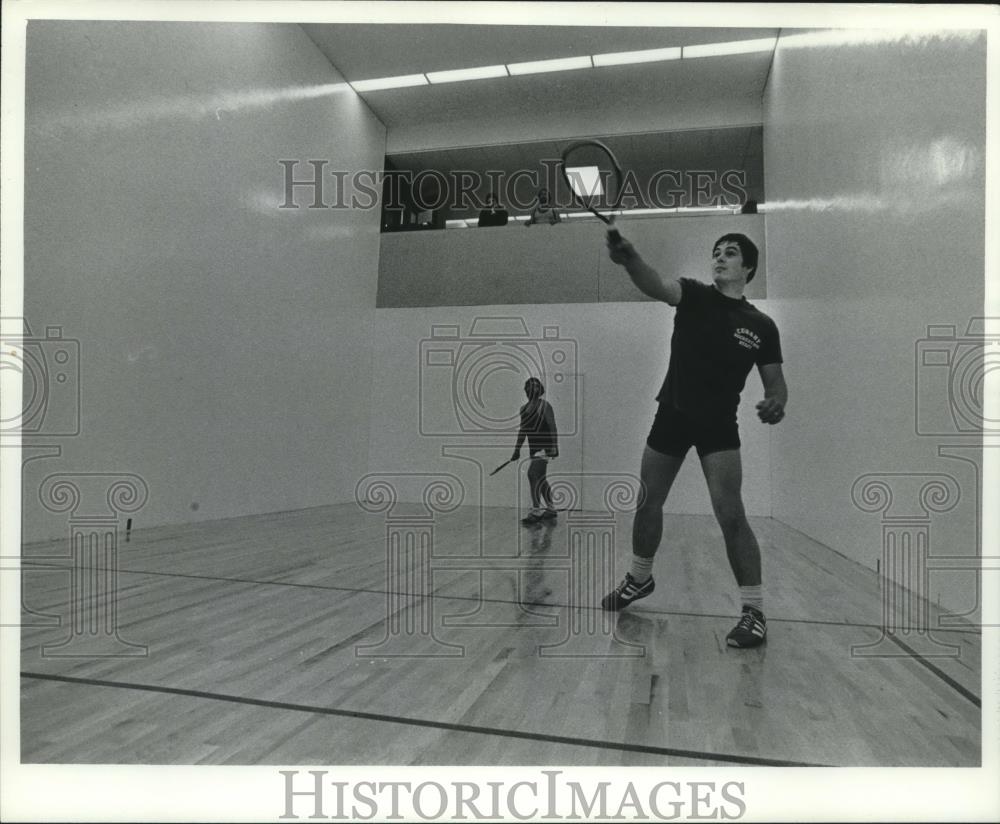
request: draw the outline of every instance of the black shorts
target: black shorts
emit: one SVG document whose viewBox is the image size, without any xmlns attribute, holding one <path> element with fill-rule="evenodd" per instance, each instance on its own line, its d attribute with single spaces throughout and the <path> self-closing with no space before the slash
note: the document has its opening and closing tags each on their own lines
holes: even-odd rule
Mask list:
<svg viewBox="0 0 1000 824">
<path fill-rule="evenodd" d="M 546 457 L 549 450 L 555 449 L 555 445 L 551 439 L 543 438 L 533 439 L 529 437 L 528 440 L 529 457 L 535 457 L 537 453 L 543 453 L 538 457 Z"/>
<path fill-rule="evenodd" d="M 683 458 L 692 445 L 696 447 L 699 458 L 713 452 L 736 449 L 741 447 L 736 418 L 717 420 L 708 420 L 692 418 L 674 409 L 667 404 L 660 404 L 646 443 L 649 447 L 659 453 Z"/>
</svg>

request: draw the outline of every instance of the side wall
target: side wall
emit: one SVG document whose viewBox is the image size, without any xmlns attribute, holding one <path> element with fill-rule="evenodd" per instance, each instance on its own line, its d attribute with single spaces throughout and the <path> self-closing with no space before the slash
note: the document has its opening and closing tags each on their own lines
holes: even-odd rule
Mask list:
<svg viewBox="0 0 1000 824">
<path fill-rule="evenodd" d="M 45 330 L 57 326 L 71 353 L 66 382 L 51 382 L 45 419 L 36 416 L 34 444 L 58 443 L 63 455 L 30 463 L 25 476 L 25 540 L 65 535 L 66 514 L 51 515 L 38 503 L 39 484 L 50 473 L 135 473 L 149 485 L 149 502 L 135 516 L 137 527 L 285 510 L 348 500 L 368 463 L 368 396 L 357 389 L 371 384 L 371 346 L 379 241 L 378 211 L 279 209 L 283 194 L 282 159 L 327 159 L 330 167 L 382 169 L 386 131 L 297 25 L 65 22 L 32 22 L 28 28 L 26 102 L 25 318 L 31 329 L 34 350 L 53 359 L 59 346 Z"/>
<path fill-rule="evenodd" d="M 772 457 L 774 516 L 870 568 L 881 562 L 885 519 L 910 518 L 916 533 L 926 529 L 932 555 L 969 555 L 977 552 L 979 443 L 955 409 L 981 404 L 982 349 L 967 332 L 970 320 L 984 314 L 985 37 L 975 35 L 850 45 L 842 32 L 835 48 L 822 45 L 828 34 L 782 36 L 765 97 L 765 157 L 769 300 L 785 338 L 790 400 L 786 422 L 775 428 Z M 932 573 L 927 597 L 963 612 L 976 606 L 972 574 L 940 571 Z M 880 475 L 892 498 L 883 502 L 872 488 L 867 500 L 851 498 L 855 480 L 872 472 Z M 919 490 L 936 481 L 960 492 L 937 500 Z M 954 327 L 930 331 L 945 336 L 929 346 L 938 353 L 925 357 L 930 325 Z"/>
</svg>

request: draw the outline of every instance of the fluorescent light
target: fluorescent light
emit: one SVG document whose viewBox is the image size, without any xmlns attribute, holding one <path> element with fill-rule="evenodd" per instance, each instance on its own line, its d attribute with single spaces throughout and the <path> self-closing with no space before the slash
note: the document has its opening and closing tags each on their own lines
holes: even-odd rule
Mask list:
<svg viewBox="0 0 1000 824">
<path fill-rule="evenodd" d="M 508 64 L 507 68 L 511 75 L 518 75 L 589 68 L 593 65 L 590 56 L 566 58 Z"/>
<path fill-rule="evenodd" d="M 505 65 L 495 65 L 473 68 L 425 73 L 427 77 L 432 84 L 509 76 Z"/>
<path fill-rule="evenodd" d="M 380 78 L 358 81 L 351 81 L 350 84 L 356 92 L 362 92 L 425 85 L 429 84 L 427 78 L 423 73 L 401 76 Z"/>
<path fill-rule="evenodd" d="M 594 217 L 593 213 L 589 211 L 577 212 L 561 213 L 564 218 L 592 218 Z M 607 217 L 617 217 L 629 213 L 619 209 L 620 210 L 601 210 L 601 214 Z"/>
<path fill-rule="evenodd" d="M 598 167 L 593 165 L 583 167 L 566 167 L 565 173 L 573 191 L 578 197 L 597 197 L 603 194 L 603 188 Z"/>
<path fill-rule="evenodd" d="M 635 216 L 661 214 L 674 214 L 679 210 L 675 207 L 669 208 L 640 208 L 627 210 L 625 214 L 629 216 Z"/>
<path fill-rule="evenodd" d="M 712 56 L 730 55 L 773 51 L 778 38 L 766 38 L 689 46 L 642 50 L 563 58 L 460 69 L 354 81 L 349 84 L 357 92 L 362 92 L 500 77 L 601 67 Z M 787 39 L 790 45 L 798 45 L 792 37 L 782 40 L 783 46 Z"/>
<path fill-rule="evenodd" d="M 705 207 L 677 207 L 677 213 L 703 213 L 732 212 L 733 207 L 721 206 L 709 206 Z"/>
<path fill-rule="evenodd" d="M 682 49 L 678 47 L 655 49 L 593 55 L 592 59 L 594 67 L 672 60 L 680 59 L 682 55 Z"/>
<path fill-rule="evenodd" d="M 773 50 L 778 38 L 771 37 L 767 38 L 690 46 L 683 46 L 683 59 L 701 57 L 730 55 L 760 52 L 769 52 Z"/>
</svg>

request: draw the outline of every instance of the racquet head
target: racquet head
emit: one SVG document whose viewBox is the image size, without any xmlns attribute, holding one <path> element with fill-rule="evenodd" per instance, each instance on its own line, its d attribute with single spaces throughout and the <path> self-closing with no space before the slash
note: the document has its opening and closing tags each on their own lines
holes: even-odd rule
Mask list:
<svg viewBox="0 0 1000 824">
<path fill-rule="evenodd" d="M 564 149 L 561 156 L 560 169 L 563 180 L 577 202 L 609 226 L 608 231 L 609 238 L 615 243 L 621 240 L 620 234 L 613 227 L 614 213 L 619 207 L 622 194 L 623 174 L 621 166 L 611 149 L 603 142 L 596 140 L 582 140 L 571 143 Z"/>
</svg>

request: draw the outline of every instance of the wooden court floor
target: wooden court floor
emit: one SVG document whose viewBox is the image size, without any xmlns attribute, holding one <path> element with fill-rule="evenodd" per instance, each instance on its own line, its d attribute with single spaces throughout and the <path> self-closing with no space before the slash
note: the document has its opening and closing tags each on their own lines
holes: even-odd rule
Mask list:
<svg viewBox="0 0 1000 824">
<path fill-rule="evenodd" d="M 124 764 L 681 765 L 979 766 L 980 760 L 980 633 L 970 625 L 898 642 L 883 638 L 878 576 L 771 518 L 750 519 L 763 549 L 769 641 L 758 650 L 729 650 L 724 639 L 737 617 L 736 593 L 718 528 L 711 517 L 666 515 L 653 595 L 616 616 L 602 612 L 596 600 L 627 568 L 631 519 L 621 514 L 609 522 L 565 512 L 556 524 L 523 528 L 514 509 L 463 507 L 428 524 L 415 511 L 388 524 L 385 516 L 348 504 L 294 512 L 136 531 L 118 543 L 117 581 L 96 556 L 80 555 L 75 579 L 66 541 L 24 547 L 20 749 L 23 762 Z"/>
</svg>

